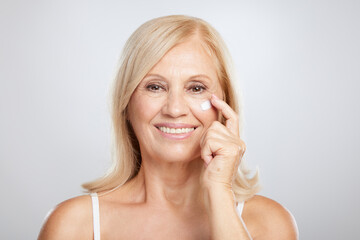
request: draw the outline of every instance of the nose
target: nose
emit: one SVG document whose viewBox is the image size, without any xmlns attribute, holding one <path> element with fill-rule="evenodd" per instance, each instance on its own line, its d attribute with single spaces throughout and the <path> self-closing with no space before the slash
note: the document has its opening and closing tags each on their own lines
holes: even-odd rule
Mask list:
<svg viewBox="0 0 360 240">
<path fill-rule="evenodd" d="M 174 118 L 185 116 L 189 113 L 189 107 L 187 102 L 184 96 L 182 91 L 173 91 L 168 93 L 168 95 L 165 103 L 162 109 L 162 114 L 167 115 Z"/>
</svg>

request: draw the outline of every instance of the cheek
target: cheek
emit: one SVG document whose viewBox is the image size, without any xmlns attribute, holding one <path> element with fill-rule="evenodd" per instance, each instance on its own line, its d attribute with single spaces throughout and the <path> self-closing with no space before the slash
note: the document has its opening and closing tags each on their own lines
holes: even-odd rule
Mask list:
<svg viewBox="0 0 360 240">
<path fill-rule="evenodd" d="M 191 110 L 193 114 L 204 126 L 206 128 L 210 126 L 212 122 L 218 120 L 218 112 L 212 105 L 209 109 L 205 110 L 202 109 L 201 104 L 208 100 L 203 100 L 201 101 L 192 102 L 190 106 Z"/>
<path fill-rule="evenodd" d="M 210 102 L 208 103 L 205 102 L 210 101 L 211 97 L 211 92 L 208 92 L 208 93 L 200 95 L 196 97 L 192 96 L 187 96 L 186 100 L 194 116 L 203 124 L 205 128 L 209 127 L 212 122 L 221 120 L 221 116 L 220 118 L 221 113 L 213 106 L 212 106 Z M 221 99 L 223 98 L 223 95 L 220 87 L 218 87 L 213 93 Z M 203 110 L 202 104 L 206 105 L 210 104 L 210 108 Z"/>
<path fill-rule="evenodd" d="M 149 98 L 147 95 L 140 95 L 135 98 L 134 97 L 129 105 L 129 118 L 132 125 L 134 129 L 141 128 L 141 125 L 146 124 L 148 124 L 155 116 L 159 111 L 161 106 L 158 102 L 160 99 Z"/>
</svg>

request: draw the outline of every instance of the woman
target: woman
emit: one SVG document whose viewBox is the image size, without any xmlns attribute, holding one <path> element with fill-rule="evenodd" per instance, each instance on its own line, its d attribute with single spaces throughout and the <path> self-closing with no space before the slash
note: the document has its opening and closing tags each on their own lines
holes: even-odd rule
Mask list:
<svg viewBox="0 0 360 240">
<path fill-rule="evenodd" d="M 240 138 L 242 116 L 238 109 L 233 88 L 231 84 L 232 75 L 226 48 L 218 33 L 207 23 L 201 19 L 185 16 L 167 16 L 149 21 L 136 30 L 125 45 L 114 87 L 112 116 L 114 132 L 114 164 L 105 176 L 83 186 L 92 194 L 71 199 L 59 204 L 49 217 L 40 232 L 39 239 L 112 239 L 292 239 L 297 239 L 297 230 L 295 222 L 290 213 L 279 204 L 272 200 L 254 194 L 258 191 L 257 175 L 249 178 L 241 160 L 245 150 L 245 144 Z"/>
</svg>

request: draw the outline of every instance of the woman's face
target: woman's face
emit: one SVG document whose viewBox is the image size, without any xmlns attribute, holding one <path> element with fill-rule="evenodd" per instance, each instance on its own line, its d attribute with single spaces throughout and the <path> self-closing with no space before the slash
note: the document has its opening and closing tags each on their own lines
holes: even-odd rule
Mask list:
<svg viewBox="0 0 360 240">
<path fill-rule="evenodd" d="M 218 114 L 216 110 L 212 107 L 207 110 L 202 110 L 201 104 L 210 99 L 213 93 L 222 99 L 222 93 L 220 84 L 218 79 L 215 65 L 212 59 L 203 48 L 198 39 L 194 38 L 178 45 L 171 49 L 150 71 L 140 83 L 130 99 L 128 110 L 129 119 L 139 142 L 143 161 L 148 158 L 170 162 L 183 161 L 189 161 L 194 159 L 200 157 L 200 138 L 213 121 L 217 120 Z"/>
</svg>

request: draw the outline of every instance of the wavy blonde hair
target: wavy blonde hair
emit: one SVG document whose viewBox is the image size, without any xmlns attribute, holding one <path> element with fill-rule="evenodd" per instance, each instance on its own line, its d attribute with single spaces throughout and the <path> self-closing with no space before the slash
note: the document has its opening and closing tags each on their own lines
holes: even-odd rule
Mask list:
<svg viewBox="0 0 360 240">
<path fill-rule="evenodd" d="M 124 47 L 114 80 L 111 105 L 112 109 L 113 147 L 112 157 L 114 162 L 104 176 L 94 181 L 86 183 L 82 185 L 88 192 L 97 192 L 110 190 L 122 185 L 137 175 L 141 165 L 141 158 L 139 145 L 131 126 L 127 120 L 127 107 L 133 93 L 138 85 L 146 75 L 170 49 L 196 35 L 201 41 L 204 48 L 214 60 L 217 67 L 218 78 L 223 92 L 224 100 L 239 116 L 240 131 L 242 131 L 243 125 L 243 115 L 242 106 L 240 106 L 240 110 L 232 82 L 233 78 L 232 62 L 225 44 L 218 32 L 209 24 L 201 19 L 193 17 L 181 15 L 173 15 L 153 19 L 143 24 L 130 36 Z M 259 190 L 258 177 L 258 172 L 251 178 L 242 160 L 233 185 L 235 197 L 238 202 L 243 201 L 251 197 Z"/>
</svg>

